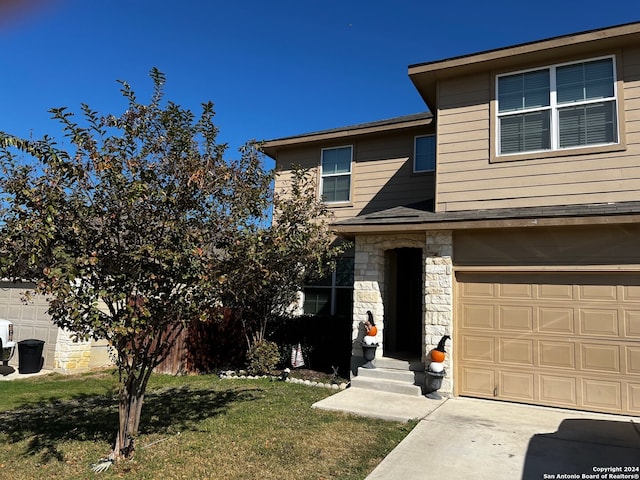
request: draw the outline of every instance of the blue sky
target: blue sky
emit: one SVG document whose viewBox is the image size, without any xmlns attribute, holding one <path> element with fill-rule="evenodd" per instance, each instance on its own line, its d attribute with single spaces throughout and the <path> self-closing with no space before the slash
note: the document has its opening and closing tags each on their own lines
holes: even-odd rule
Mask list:
<svg viewBox="0 0 640 480">
<path fill-rule="evenodd" d="M 419 112 L 426 109 L 407 76 L 407 66 L 577 32 L 640 20 L 640 4 L 635 0 L 611 2 L 540 0 L 534 3 L 461 1 L 435 2 L 423 0 L 180 0 L 0 0 L 0 48 L 3 68 L 0 77 L 0 130 L 16 135 L 40 137 L 44 134 L 60 135 L 47 110 L 64 105 L 77 113 L 82 102 L 103 113 L 120 113 L 124 105 L 117 80 L 127 80 L 144 101 L 151 91 L 150 69 L 155 66 L 167 75 L 167 98 L 196 112 L 203 101 L 215 102 L 221 142 L 230 143 L 229 157 L 235 157 L 237 148 L 250 138 L 270 139 Z"/>
</svg>

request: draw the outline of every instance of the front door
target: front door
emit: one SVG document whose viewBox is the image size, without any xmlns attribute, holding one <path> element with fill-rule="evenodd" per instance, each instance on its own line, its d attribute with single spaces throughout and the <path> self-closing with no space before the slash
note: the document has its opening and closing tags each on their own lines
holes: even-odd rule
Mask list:
<svg viewBox="0 0 640 480">
<path fill-rule="evenodd" d="M 422 351 L 423 281 L 423 262 L 422 248 L 399 248 L 385 252 L 386 277 L 385 312 L 385 323 L 383 344 L 385 356 L 406 359 L 420 359 Z"/>
</svg>

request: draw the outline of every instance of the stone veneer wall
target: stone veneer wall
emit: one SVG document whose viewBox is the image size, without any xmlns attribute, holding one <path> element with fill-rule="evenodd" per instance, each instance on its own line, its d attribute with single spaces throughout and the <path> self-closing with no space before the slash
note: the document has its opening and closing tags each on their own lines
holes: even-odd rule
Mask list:
<svg viewBox="0 0 640 480">
<path fill-rule="evenodd" d="M 451 231 L 439 231 L 426 233 L 425 279 L 424 286 L 425 290 L 424 319 L 425 345 L 425 364 L 429 363 L 428 352 L 437 345 L 444 334 L 453 337 L 453 275 L 452 258 L 453 248 Z M 452 339 L 446 342 L 445 370 L 447 374 L 443 379 L 440 393 L 453 394 L 453 350 Z"/>
<path fill-rule="evenodd" d="M 92 341 L 80 342 L 74 342 L 69 332 L 60 328 L 58 333 L 54 359 L 54 370 L 63 373 L 83 372 L 89 369 L 91 358 L 91 349 Z"/>
<path fill-rule="evenodd" d="M 384 330 L 385 251 L 400 248 L 422 248 L 424 265 L 423 274 L 424 295 L 423 304 L 423 323 L 424 327 L 423 350 L 423 362 L 428 363 L 427 354 L 439 341 L 443 335 L 453 336 L 453 304 L 452 235 L 450 231 L 439 231 L 413 234 L 367 235 L 357 236 L 355 243 L 354 292 L 352 338 L 353 342 L 352 355 L 356 357 L 362 357 L 362 350 L 359 345 L 364 333 L 359 323 L 366 319 L 366 312 L 371 311 L 376 321 L 379 347 L 376 353 L 378 357 L 384 356 L 382 341 Z M 448 374 L 443 380 L 440 392 L 450 395 L 453 391 L 452 375 L 453 371 L 453 349 L 450 341 L 447 346 L 448 355 L 444 364 Z"/>
</svg>

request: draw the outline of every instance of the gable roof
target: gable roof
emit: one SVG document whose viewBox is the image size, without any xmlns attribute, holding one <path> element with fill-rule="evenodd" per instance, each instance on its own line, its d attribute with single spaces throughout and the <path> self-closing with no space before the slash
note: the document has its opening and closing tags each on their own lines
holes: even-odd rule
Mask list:
<svg viewBox="0 0 640 480">
<path fill-rule="evenodd" d="M 436 105 L 436 86 L 438 81 L 455 76 L 462 76 L 472 74 L 476 72 L 506 69 L 515 64 L 546 62 L 551 54 L 556 57 L 561 57 L 567 55 L 591 55 L 597 49 L 607 49 L 614 48 L 624 45 L 640 43 L 640 21 L 626 24 L 560 36 L 542 40 L 536 41 L 430 62 L 416 64 L 408 66 L 408 74 L 414 85 L 431 111 L 435 111 Z"/>
<path fill-rule="evenodd" d="M 309 143 L 332 140 L 359 135 L 363 135 L 387 132 L 414 127 L 427 126 L 433 121 L 433 115 L 429 112 L 419 113 L 359 124 L 307 133 L 299 135 L 270 140 L 264 142 L 262 149 L 268 156 L 275 159 L 278 149 L 286 147 Z"/>
</svg>

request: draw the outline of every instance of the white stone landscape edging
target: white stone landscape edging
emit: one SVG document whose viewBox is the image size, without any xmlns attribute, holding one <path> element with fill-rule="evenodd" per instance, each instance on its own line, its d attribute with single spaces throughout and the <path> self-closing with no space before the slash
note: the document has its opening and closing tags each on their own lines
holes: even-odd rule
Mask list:
<svg viewBox="0 0 640 480">
<path fill-rule="evenodd" d="M 349 385 L 346 381 L 339 384 L 318 382 L 294 378 L 289 378 L 283 381 L 288 383 L 299 384 L 315 387 L 327 388 L 334 390 L 345 390 Z M 255 375 L 248 375 L 243 372 L 226 371 L 219 374 L 219 378 L 224 379 L 269 379 L 272 381 L 282 381 L 280 376 L 263 375 L 261 376 Z"/>
</svg>

